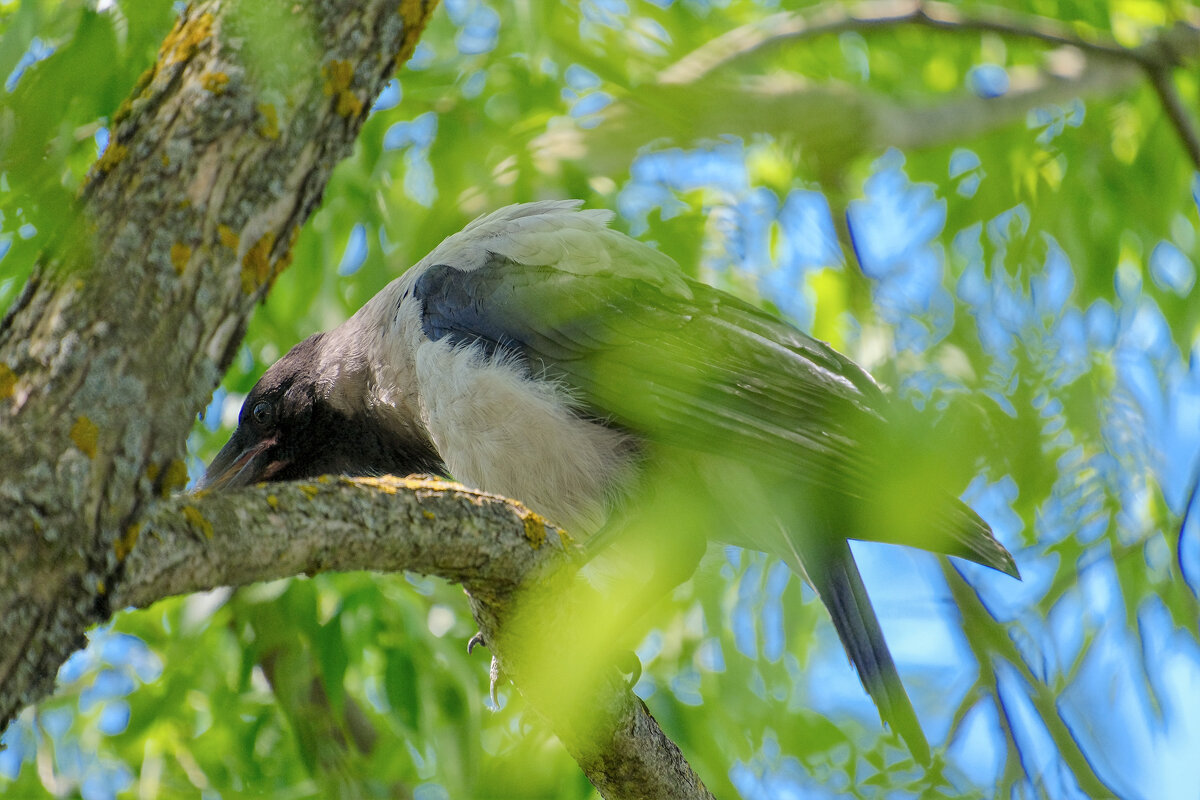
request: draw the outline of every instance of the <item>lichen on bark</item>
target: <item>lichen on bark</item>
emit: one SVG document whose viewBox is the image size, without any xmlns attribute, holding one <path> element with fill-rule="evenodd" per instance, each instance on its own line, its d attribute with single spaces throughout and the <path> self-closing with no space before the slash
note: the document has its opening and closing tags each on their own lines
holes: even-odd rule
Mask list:
<svg viewBox="0 0 1200 800">
<path fill-rule="evenodd" d="M 134 530 L 151 501 L 177 486 L 186 434 L 233 356 L 252 308 L 286 264 L 295 233 L 317 204 L 334 164 L 351 149 L 363 117 L 339 114 L 336 101 L 322 92 L 321 58 L 353 64 L 355 96 L 374 97 L 393 74 L 397 54 L 409 50 L 435 3 L 405 4 L 415 17 L 403 18 L 397 2 L 328 0 L 286 6 L 322 57 L 292 67 L 286 87 L 256 81 L 244 58 L 245 42 L 230 35 L 253 4 L 207 0 L 189 5 L 161 46 L 157 58 L 114 115 L 109 146 L 81 189 L 74 218 L 45 250 L 25 291 L 0 324 L 0 497 L 0 608 L 0 725 L 51 688 L 59 664 L 81 643 L 84 629 L 110 614 L 110 598 L 121 584 Z M 264 91 L 287 95 L 290 111 L 274 139 L 254 135 Z M 244 291 L 244 263 L 254 268 L 249 291 Z"/>
</svg>

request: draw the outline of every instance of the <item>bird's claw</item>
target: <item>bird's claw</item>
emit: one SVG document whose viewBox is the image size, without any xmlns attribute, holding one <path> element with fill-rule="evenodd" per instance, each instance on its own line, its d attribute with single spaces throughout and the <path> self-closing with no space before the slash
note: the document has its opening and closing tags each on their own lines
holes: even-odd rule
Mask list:
<svg viewBox="0 0 1200 800">
<path fill-rule="evenodd" d="M 499 661 L 493 656 L 490 663 L 489 672 L 490 685 L 489 686 L 489 695 L 492 705 L 495 710 L 499 710 L 500 706 L 497 694 L 497 686 L 501 678 L 501 671 Z"/>
<path fill-rule="evenodd" d="M 489 695 L 493 708 L 497 710 L 500 708 L 498 699 L 497 687 L 502 677 L 499 661 L 493 655 L 489 669 Z M 467 651 L 469 655 L 476 646 L 481 646 L 488 647 L 482 631 L 478 631 L 469 640 L 467 644 Z"/>
</svg>

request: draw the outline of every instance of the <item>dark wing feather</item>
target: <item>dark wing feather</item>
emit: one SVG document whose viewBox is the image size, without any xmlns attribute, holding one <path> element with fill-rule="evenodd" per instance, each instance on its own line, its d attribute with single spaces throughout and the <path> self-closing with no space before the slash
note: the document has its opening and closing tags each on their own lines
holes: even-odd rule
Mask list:
<svg viewBox="0 0 1200 800">
<path fill-rule="evenodd" d="M 828 538 L 815 547 L 810 542 L 804 553 L 804 567 L 810 582 L 827 609 L 841 641 L 862 682 L 878 708 L 881 718 L 903 737 L 914 757 L 922 764 L 930 763 L 929 747 L 884 639 L 882 631 L 847 543 L 844 539 Z"/>
<path fill-rule="evenodd" d="M 418 278 L 413 292 L 423 305 L 423 330 L 430 339 L 476 344 L 488 351 L 519 355 L 531 371 L 571 386 L 588 413 L 670 446 L 734 457 L 789 481 L 828 491 L 807 496 L 853 498 L 868 501 L 897 466 L 879 454 L 890 452 L 885 398 L 871 378 L 849 359 L 769 314 L 705 284 L 688 281 L 689 297 L 637 278 L 602 275 L 582 276 L 547 267 L 524 266 L 497 258 L 480 270 L 464 271 L 443 264 L 430 267 Z M 876 519 L 848 520 L 845 536 L 917 546 L 962 557 L 1016 575 L 1015 563 L 980 518 L 948 494 L 930 491 L 927 500 L 930 510 L 920 526 L 895 527 L 875 524 Z"/>
<path fill-rule="evenodd" d="M 844 411 L 864 419 L 874 415 L 863 401 L 863 391 L 877 392 L 870 379 L 831 350 L 726 295 L 701 284 L 691 284 L 693 298 L 671 297 L 645 281 L 613 277 L 582 277 L 552 269 L 509 265 L 464 272 L 443 266 L 432 267 L 417 282 L 414 293 L 423 303 L 425 333 L 432 339 L 477 343 L 489 350 L 519 353 L 533 370 L 566 382 L 599 414 L 653 438 L 683 447 L 729 452 L 729 445 L 788 471 L 811 465 L 813 451 L 837 456 L 850 445 L 838 418 Z M 780 447 L 782 442 L 797 444 L 797 448 Z M 861 389 L 849 379 L 861 379 Z"/>
</svg>

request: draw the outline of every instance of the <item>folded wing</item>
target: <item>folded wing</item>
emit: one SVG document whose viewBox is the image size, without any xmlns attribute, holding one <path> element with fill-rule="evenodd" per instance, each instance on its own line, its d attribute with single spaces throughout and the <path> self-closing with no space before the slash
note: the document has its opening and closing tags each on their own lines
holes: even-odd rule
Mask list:
<svg viewBox="0 0 1200 800">
<path fill-rule="evenodd" d="M 485 267 L 464 272 L 446 264 L 427 267 L 416 282 L 413 293 L 422 304 L 424 332 L 430 339 L 477 345 L 487 352 L 521 359 L 530 373 L 560 381 L 578 398 L 582 410 L 659 443 L 743 460 L 763 471 L 826 492 L 816 496 L 871 502 L 881 483 L 904 465 L 881 463 L 881 453 L 890 453 L 886 399 L 871 378 L 849 359 L 762 310 L 702 283 L 686 280 L 686 292 L 642 278 L 608 274 L 580 275 L 548 266 L 525 266 L 494 254 Z M 974 512 L 936 487 L 925 496 L 927 529 L 908 526 L 900 533 L 880 525 L 842 531 L 845 537 L 905 544 L 961 557 L 1016 575 L 1015 562 Z"/>
</svg>

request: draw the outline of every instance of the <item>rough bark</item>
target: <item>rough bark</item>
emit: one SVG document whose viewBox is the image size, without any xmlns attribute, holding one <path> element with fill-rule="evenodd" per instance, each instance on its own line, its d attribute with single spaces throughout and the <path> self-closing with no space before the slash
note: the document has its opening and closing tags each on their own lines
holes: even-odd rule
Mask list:
<svg viewBox="0 0 1200 800">
<path fill-rule="evenodd" d="M 165 596 L 316 572 L 367 569 L 388 572 L 408 570 L 461 583 L 467 591 L 475 619 L 502 672 L 547 722 L 605 798 L 711 798 L 676 746 L 628 688 L 619 672 L 605 664 L 588 670 L 588 630 L 578 630 L 579 605 L 594 600 L 593 592 L 571 567 L 580 560 L 580 549 L 555 526 L 515 502 L 438 480 L 386 479 L 324 479 L 311 483 L 274 484 L 230 492 L 174 497 L 154 503 L 139 522 L 137 543 L 125 561 L 126 577 L 110 596 L 114 607 L 146 606 Z"/>
<path fill-rule="evenodd" d="M 298 229 L 319 202 L 333 165 L 348 153 L 377 93 L 412 52 L 435 0 L 312 0 L 269 12 L 251 0 L 202 0 L 185 11 L 133 93 L 115 116 L 110 143 L 80 195 L 76 214 L 36 266 L 32 278 L 0 327 L 0 729 L 25 706 L 51 693 L 58 668 L 84 641 L 84 630 L 127 605 L 143 606 L 171 594 L 327 569 L 410 569 L 461 581 L 468 589 L 485 635 L 518 685 L 535 667 L 506 629 L 516 607 L 543 610 L 519 601 L 515 589 L 565 550 L 535 546 L 555 531 L 506 501 L 436 484 L 320 483 L 201 497 L 176 495 L 185 482 L 185 437 L 234 354 L 250 313 L 288 263 L 290 246 Z M 619 679 L 612 677 L 586 689 L 600 727 L 586 725 L 532 699 L 606 797 L 707 797 L 681 755 Z M 255 41 L 266 30 L 292 54 L 284 59 Z"/>
<path fill-rule="evenodd" d="M 84 629 L 108 616 L 136 522 L 149 501 L 184 485 L 184 438 L 233 354 L 250 311 L 283 267 L 296 229 L 316 206 L 332 166 L 350 149 L 374 96 L 414 46 L 434 3 L 330 0 L 294 8 L 288 23 L 306 32 L 321 57 L 283 84 L 248 65 L 246 39 L 235 34 L 244 4 L 211 0 L 189 7 L 162 46 L 157 60 L 116 116 L 110 145 L 90 175 L 67 233 L 53 244 L 0 328 L 0 519 L 4 520 L 0 574 L 0 722 L 51 689 L 58 665 L 81 644 Z"/>
</svg>

